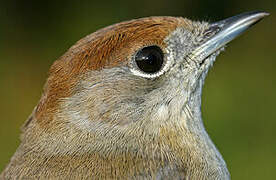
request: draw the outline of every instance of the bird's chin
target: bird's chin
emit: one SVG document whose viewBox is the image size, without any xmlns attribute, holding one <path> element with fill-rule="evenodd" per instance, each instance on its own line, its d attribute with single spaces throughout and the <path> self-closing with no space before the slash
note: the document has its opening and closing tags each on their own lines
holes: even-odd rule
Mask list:
<svg viewBox="0 0 276 180">
<path fill-rule="evenodd" d="M 199 66 L 200 72 L 204 78 L 205 78 L 209 70 L 213 65 L 216 60 L 217 56 L 225 49 L 224 47 L 220 49 L 215 52 L 200 62 L 200 68 Z"/>
<path fill-rule="evenodd" d="M 200 62 L 203 62 L 200 65 L 198 69 L 195 73 L 192 80 L 191 81 L 193 85 L 191 87 L 191 91 L 195 93 L 196 94 L 201 94 L 205 79 L 209 71 L 209 70 L 213 65 L 216 59 L 216 58 L 224 48 L 221 48 Z"/>
</svg>

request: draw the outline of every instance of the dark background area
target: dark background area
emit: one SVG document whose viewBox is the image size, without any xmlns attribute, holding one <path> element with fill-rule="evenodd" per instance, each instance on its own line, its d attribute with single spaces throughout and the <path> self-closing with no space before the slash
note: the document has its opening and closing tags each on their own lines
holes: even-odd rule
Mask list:
<svg viewBox="0 0 276 180">
<path fill-rule="evenodd" d="M 276 89 L 276 40 L 275 36 L 276 30 L 276 0 L 233 0 L 229 1 L 215 0 L 210 1 L 204 0 L 170 0 L 166 1 L 154 0 L 147 0 L 131 1 L 127 0 L 107 1 L 74 1 L 70 0 L 50 1 L 19 1 L 12 0 L 0 2 L 0 139 L 0 171 L 4 168 L 19 144 L 20 127 L 30 114 L 40 98 L 50 65 L 78 40 L 88 34 L 108 25 L 122 21 L 140 17 L 164 15 L 169 16 L 181 16 L 190 18 L 194 20 L 206 20 L 211 22 L 235 15 L 242 12 L 254 10 L 263 10 L 272 14 L 240 37 L 229 44 L 225 51 L 218 57 L 217 61 L 207 77 L 203 93 L 203 118 L 208 132 L 225 159 L 233 179 L 275 179 L 276 145 L 276 116 L 275 107 L 276 97 L 275 93 Z"/>
</svg>

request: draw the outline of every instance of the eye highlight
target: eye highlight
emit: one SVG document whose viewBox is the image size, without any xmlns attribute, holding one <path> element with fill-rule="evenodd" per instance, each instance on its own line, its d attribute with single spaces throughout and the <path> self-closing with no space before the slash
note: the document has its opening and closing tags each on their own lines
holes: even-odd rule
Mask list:
<svg viewBox="0 0 276 180">
<path fill-rule="evenodd" d="M 164 54 L 162 50 L 157 46 L 153 45 L 153 46 L 144 47 L 138 51 L 135 57 L 135 62 L 140 71 L 143 71 L 141 72 L 152 74 L 157 72 L 160 71 L 163 66 L 164 60 Z"/>
</svg>

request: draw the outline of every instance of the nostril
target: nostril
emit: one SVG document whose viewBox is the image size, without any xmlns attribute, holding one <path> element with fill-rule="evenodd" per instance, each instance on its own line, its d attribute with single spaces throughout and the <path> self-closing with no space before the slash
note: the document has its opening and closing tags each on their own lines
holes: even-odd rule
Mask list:
<svg viewBox="0 0 276 180">
<path fill-rule="evenodd" d="M 205 62 L 207 58 L 203 59 L 199 64 L 199 66 L 202 66 Z"/>
<path fill-rule="evenodd" d="M 212 36 L 218 32 L 219 32 L 220 28 L 218 25 L 211 25 L 209 28 L 204 31 L 204 37 L 207 38 L 211 37 Z"/>
</svg>

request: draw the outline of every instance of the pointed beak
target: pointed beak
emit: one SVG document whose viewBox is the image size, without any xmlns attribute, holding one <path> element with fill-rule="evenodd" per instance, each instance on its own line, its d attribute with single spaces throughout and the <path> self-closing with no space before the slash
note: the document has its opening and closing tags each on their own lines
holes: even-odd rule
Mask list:
<svg viewBox="0 0 276 180">
<path fill-rule="evenodd" d="M 214 34 L 206 41 L 195 49 L 192 53 L 190 57 L 192 58 L 196 58 L 197 60 L 201 62 L 208 57 L 234 39 L 241 34 L 250 27 L 258 22 L 262 19 L 269 14 L 265 12 L 259 12 L 254 11 L 256 12 L 249 12 L 240 14 L 214 23 L 209 26 L 211 27 L 207 30 L 209 34 L 210 33 Z"/>
</svg>

